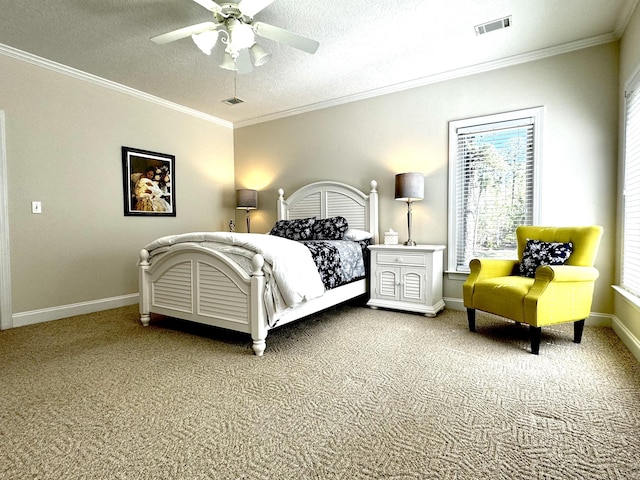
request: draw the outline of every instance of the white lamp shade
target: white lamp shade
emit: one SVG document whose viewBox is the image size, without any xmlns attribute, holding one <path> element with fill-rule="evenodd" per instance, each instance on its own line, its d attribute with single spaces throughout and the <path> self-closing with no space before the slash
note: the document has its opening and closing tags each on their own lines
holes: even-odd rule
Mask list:
<svg viewBox="0 0 640 480">
<path fill-rule="evenodd" d="M 229 20 L 227 24 L 230 36 L 230 40 L 229 45 L 233 51 L 238 51 L 250 48 L 255 42 L 255 35 L 253 29 L 248 25 L 236 20 Z"/>
<path fill-rule="evenodd" d="M 257 190 L 249 189 L 238 189 L 236 192 L 236 208 L 248 210 L 257 209 L 258 203 L 258 199 Z"/>
<path fill-rule="evenodd" d="M 192 39 L 201 51 L 207 55 L 210 55 L 212 50 L 216 43 L 218 39 L 219 31 L 206 30 L 205 31 L 197 34 L 192 35 Z"/>
<path fill-rule="evenodd" d="M 408 172 L 395 175 L 395 199 L 401 201 L 410 202 L 422 200 L 424 197 L 424 174 L 416 172 Z"/>
<path fill-rule="evenodd" d="M 267 63 L 271 57 L 271 54 L 267 52 L 259 45 L 256 42 L 250 49 L 251 54 L 253 59 L 254 66 L 261 66 Z"/>
<path fill-rule="evenodd" d="M 236 63 L 235 62 L 231 56 L 227 51 L 225 51 L 223 60 L 221 64 L 220 65 L 221 68 L 232 71 L 237 71 Z"/>
</svg>

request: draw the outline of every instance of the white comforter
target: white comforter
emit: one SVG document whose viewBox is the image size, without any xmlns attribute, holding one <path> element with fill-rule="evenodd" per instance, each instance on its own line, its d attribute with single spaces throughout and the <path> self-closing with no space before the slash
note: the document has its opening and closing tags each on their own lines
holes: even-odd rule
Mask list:
<svg viewBox="0 0 640 480">
<path fill-rule="evenodd" d="M 262 255 L 268 268 L 265 268 L 265 274 L 272 277 L 273 283 L 267 277 L 267 290 L 265 294 L 265 302 L 270 324 L 274 324 L 285 309 L 294 307 L 304 301 L 321 296 L 324 292 L 324 287 L 316 266 L 309 249 L 301 243 L 268 234 L 252 234 L 225 232 L 196 232 L 162 237 L 144 247 L 152 257 L 162 254 L 170 250 L 171 246 L 182 243 L 197 243 L 203 246 L 250 258 L 256 253 Z M 285 305 L 280 305 L 280 296 Z"/>
</svg>

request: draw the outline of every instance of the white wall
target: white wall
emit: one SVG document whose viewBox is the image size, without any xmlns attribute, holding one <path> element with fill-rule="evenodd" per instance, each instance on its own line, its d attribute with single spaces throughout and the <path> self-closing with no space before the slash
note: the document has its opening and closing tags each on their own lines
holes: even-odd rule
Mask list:
<svg viewBox="0 0 640 480">
<path fill-rule="evenodd" d="M 393 200 L 394 174 L 416 170 L 426 173 L 424 202 L 414 204 L 412 237 L 419 243 L 447 244 L 448 121 L 531 107 L 544 106 L 541 220 L 543 224 L 599 224 L 604 226 L 605 234 L 596 265 L 600 271 L 593 307 L 594 312 L 610 314 L 613 310 L 611 288 L 615 247 L 616 176 L 618 125 L 618 43 L 610 43 L 541 60 L 264 123 L 236 129 L 234 140 L 236 185 L 260 189 L 260 209 L 252 219 L 252 228 L 267 231 L 276 219 L 275 200 L 278 188 L 283 187 L 290 192 L 308 182 L 323 179 L 342 181 L 367 189 L 371 178 L 379 182 L 381 232 L 393 228 L 406 238 L 406 205 Z M 445 297 L 461 300 L 461 281 L 445 279 Z"/>
<path fill-rule="evenodd" d="M 108 298 L 138 294 L 136 257 L 143 245 L 160 236 L 187 231 L 223 229 L 234 214 L 233 129 L 85 81 L 12 58 L 0 56 L 0 110 L 5 111 L 9 194 L 9 216 L 13 314 L 19 314 Z M 127 146 L 175 155 L 175 187 L 177 214 L 175 218 L 124 217 L 121 146 Z M 43 213 L 37 216 L 31 213 L 31 200 L 42 201 Z"/>
</svg>

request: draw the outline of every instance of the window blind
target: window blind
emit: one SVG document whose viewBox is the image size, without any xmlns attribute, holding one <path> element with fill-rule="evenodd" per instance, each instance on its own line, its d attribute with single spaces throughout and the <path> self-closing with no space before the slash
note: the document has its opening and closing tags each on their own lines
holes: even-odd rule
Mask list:
<svg viewBox="0 0 640 480">
<path fill-rule="evenodd" d="M 457 128 L 456 193 L 456 223 L 455 258 L 457 271 L 468 271 L 469 260 L 476 257 L 513 257 L 516 249 L 515 229 L 520 224 L 533 224 L 534 181 L 534 117 Z"/>
<path fill-rule="evenodd" d="M 640 90 L 638 86 L 640 82 L 636 81 L 634 90 L 627 93 L 625 117 L 624 183 L 623 196 L 624 207 L 622 258 L 622 273 L 621 286 L 636 296 L 640 296 Z"/>
</svg>

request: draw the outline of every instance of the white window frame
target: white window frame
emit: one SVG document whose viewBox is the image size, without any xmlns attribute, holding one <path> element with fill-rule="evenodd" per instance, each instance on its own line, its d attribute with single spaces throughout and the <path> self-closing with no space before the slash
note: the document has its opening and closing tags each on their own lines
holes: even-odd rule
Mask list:
<svg viewBox="0 0 640 480">
<path fill-rule="evenodd" d="M 640 144 L 640 69 L 638 69 L 631 78 L 625 87 L 623 135 L 622 200 L 621 236 L 620 275 L 620 285 L 623 295 L 633 301 L 636 305 L 640 305 L 640 254 L 638 250 L 640 246 L 640 239 L 637 234 L 640 196 L 640 152 L 638 148 Z M 633 110 L 635 128 L 633 132 L 629 132 L 629 113 L 632 108 Z M 636 227 L 632 230 L 629 226 L 629 222 Z M 629 149 L 631 143 L 635 148 Z M 630 102 L 634 102 L 632 106 Z"/>
<path fill-rule="evenodd" d="M 543 106 L 459 120 L 449 122 L 449 200 L 448 207 L 449 211 L 448 240 L 448 268 L 447 272 L 452 279 L 465 279 L 469 272 L 468 265 L 457 266 L 458 241 L 461 241 L 462 233 L 458 231 L 458 220 L 461 213 L 457 211 L 457 198 L 459 193 L 457 184 L 458 168 L 458 130 L 463 129 L 483 126 L 488 124 L 517 121 L 524 118 L 530 118 L 533 124 L 533 154 L 532 221 L 534 225 L 539 223 L 539 208 L 541 168 L 543 119 Z"/>
</svg>

